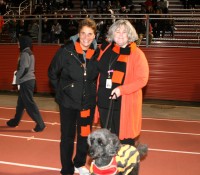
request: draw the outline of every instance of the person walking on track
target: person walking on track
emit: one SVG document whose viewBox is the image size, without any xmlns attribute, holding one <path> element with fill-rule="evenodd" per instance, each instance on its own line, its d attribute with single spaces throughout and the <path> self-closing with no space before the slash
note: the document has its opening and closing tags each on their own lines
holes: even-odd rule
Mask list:
<svg viewBox="0 0 200 175">
<path fill-rule="evenodd" d="M 27 112 L 32 119 L 36 124 L 35 128 L 31 131 L 35 132 L 39 132 L 43 131 L 46 126 L 45 125 L 36 103 L 34 102 L 33 95 L 36 81 L 35 78 L 35 59 L 33 53 L 31 49 L 32 45 L 32 41 L 30 37 L 28 36 L 21 36 L 19 39 L 20 57 L 19 55 L 18 63 L 18 67 L 16 73 L 16 83 L 18 87 L 18 99 L 16 108 L 16 112 L 14 118 L 10 119 L 6 124 L 10 127 L 15 127 L 19 125 L 20 121 L 25 110 L 25 108 Z"/>
</svg>

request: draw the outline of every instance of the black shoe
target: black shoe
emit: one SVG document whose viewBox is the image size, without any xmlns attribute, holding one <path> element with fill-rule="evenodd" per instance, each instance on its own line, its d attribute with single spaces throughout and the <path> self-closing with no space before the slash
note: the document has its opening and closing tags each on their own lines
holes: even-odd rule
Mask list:
<svg viewBox="0 0 200 175">
<path fill-rule="evenodd" d="M 33 131 L 31 132 L 42 132 L 45 128 L 47 126 L 43 125 L 42 127 L 37 124 L 35 128 L 31 130 Z"/>
<path fill-rule="evenodd" d="M 8 126 L 11 127 L 17 127 L 19 123 L 20 122 L 16 121 L 16 119 L 10 119 L 7 123 Z"/>
</svg>

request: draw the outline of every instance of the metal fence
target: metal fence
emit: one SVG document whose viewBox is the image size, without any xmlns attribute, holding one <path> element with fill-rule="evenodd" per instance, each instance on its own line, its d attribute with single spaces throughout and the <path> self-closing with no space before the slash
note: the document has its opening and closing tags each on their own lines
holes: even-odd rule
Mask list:
<svg viewBox="0 0 200 175">
<path fill-rule="evenodd" d="M 97 37 L 98 43 L 101 43 L 105 38 L 108 27 L 115 21 L 119 19 L 125 19 L 129 20 L 137 30 L 139 37 L 140 35 L 139 23 L 143 22 L 146 28 L 145 33 L 142 33 L 142 37 L 140 38 L 140 42 L 135 41 L 141 46 L 150 47 L 200 47 L 200 13 L 196 13 L 164 14 L 116 14 L 112 15 L 108 14 L 91 14 L 75 13 L 67 12 L 59 14 L 39 15 L 9 15 L 3 16 L 4 24 L 2 32 L 0 35 L 0 44 L 11 43 L 17 43 L 17 38 L 21 35 L 26 34 L 31 36 L 35 44 L 62 44 L 72 35 L 77 33 L 77 28 L 79 20 L 83 19 L 86 17 L 92 18 L 96 21 L 98 30 L 97 31 Z M 171 28 L 167 28 L 165 25 L 168 23 L 171 23 Z M 152 31 L 149 30 L 151 24 L 152 28 Z"/>
</svg>

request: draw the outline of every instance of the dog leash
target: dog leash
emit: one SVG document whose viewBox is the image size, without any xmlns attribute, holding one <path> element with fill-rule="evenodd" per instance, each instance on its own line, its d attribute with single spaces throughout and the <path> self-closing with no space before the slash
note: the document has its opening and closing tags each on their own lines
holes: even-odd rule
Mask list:
<svg viewBox="0 0 200 175">
<path fill-rule="evenodd" d="M 111 130 L 112 119 L 113 115 L 114 107 L 114 100 L 118 99 L 117 98 L 117 96 L 115 92 L 112 96 L 111 94 L 111 97 L 108 111 L 105 127 L 106 129 Z M 108 129 L 108 125 L 110 122 L 110 126 Z M 115 99 L 111 98 L 114 96 L 115 96 Z"/>
</svg>

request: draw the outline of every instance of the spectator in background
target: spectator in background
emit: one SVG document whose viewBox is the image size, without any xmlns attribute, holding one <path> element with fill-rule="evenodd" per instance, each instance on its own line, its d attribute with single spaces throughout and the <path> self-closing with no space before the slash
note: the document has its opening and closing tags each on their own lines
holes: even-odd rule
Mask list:
<svg viewBox="0 0 200 175">
<path fill-rule="evenodd" d="M 86 8 L 87 10 L 88 7 L 87 0 L 80 0 L 81 8 L 81 9 Z"/>
<path fill-rule="evenodd" d="M 135 14 L 139 13 L 135 10 L 135 6 L 132 4 L 129 8 L 128 14 L 130 15 L 128 15 L 130 23 L 135 27 L 135 25 L 138 19 L 135 19 L 139 17 L 136 15 Z"/>
<path fill-rule="evenodd" d="M 159 2 L 158 0 L 157 7 L 157 8 L 161 9 L 163 13 L 168 11 L 169 2 L 166 0 L 160 0 Z"/>
<path fill-rule="evenodd" d="M 75 18 L 74 20 L 74 16 L 70 15 L 69 17 L 71 18 L 66 20 L 68 21 L 65 21 L 67 28 L 68 29 L 64 31 L 66 35 L 66 40 L 67 40 L 72 36 L 77 34 L 78 30 L 78 22 Z"/>
<path fill-rule="evenodd" d="M 8 22 L 8 30 L 11 40 L 12 44 L 13 43 L 17 42 L 16 29 L 17 25 L 17 21 L 15 17 L 12 17 Z"/>
<path fill-rule="evenodd" d="M 141 3 L 140 4 L 140 8 L 139 13 L 142 14 L 146 14 L 147 12 L 147 10 L 145 4 Z"/>
<path fill-rule="evenodd" d="M 97 0 L 97 6 L 99 6 L 103 8 L 104 8 L 105 4 L 105 1 L 103 0 Z"/>
<path fill-rule="evenodd" d="M 128 12 L 128 11 L 125 5 L 120 7 L 119 14 L 127 14 Z M 123 17 L 126 18 L 126 16 Z"/>
<path fill-rule="evenodd" d="M 101 43 L 103 33 L 102 33 L 104 25 L 104 19 L 102 19 L 102 14 L 104 14 L 104 11 L 102 7 L 101 6 L 97 6 L 96 8 L 96 12 L 97 16 L 94 16 L 98 18 L 96 20 L 95 18 L 96 26 L 97 26 L 96 39 L 98 43 Z"/>
<path fill-rule="evenodd" d="M 145 15 L 141 18 L 143 19 L 138 20 L 138 22 L 136 24 L 136 30 L 138 34 L 138 40 L 136 42 L 138 46 L 141 44 L 143 38 L 146 37 L 147 31 L 147 15 Z M 150 45 L 153 37 L 152 31 L 152 27 L 150 22 L 149 24 L 149 28 L 148 41 L 148 45 Z"/>
<path fill-rule="evenodd" d="M 42 21 L 42 42 L 46 43 L 50 42 L 50 38 L 51 28 L 52 25 L 50 20 L 46 17 L 44 17 L 44 19 Z"/>
<path fill-rule="evenodd" d="M 29 25 L 28 30 L 29 35 L 33 40 L 37 40 L 38 39 L 39 31 L 39 25 L 37 20 L 32 20 Z"/>
<path fill-rule="evenodd" d="M 167 14 L 163 17 L 167 18 L 164 20 L 164 23 L 162 33 L 162 37 L 166 36 L 165 35 L 165 32 L 168 31 L 170 32 L 170 35 L 173 39 L 174 36 L 174 32 L 176 28 L 175 27 L 175 23 L 172 15 L 168 14 Z"/>
<path fill-rule="evenodd" d="M 24 18 L 20 19 L 17 23 L 16 28 L 16 34 L 17 38 L 18 38 L 26 33 L 25 31 Z"/>
<path fill-rule="evenodd" d="M 2 0 L 0 0 L 0 15 L 4 15 L 5 14 L 7 10 L 6 3 Z"/>
<path fill-rule="evenodd" d="M 157 14 L 152 17 L 156 18 L 151 20 L 151 24 L 153 29 L 153 34 L 154 38 L 160 38 L 160 34 L 163 28 L 164 24 L 164 20 L 160 19 L 162 16 L 162 10 L 160 9 L 156 9 L 156 10 L 155 14 Z"/>
<path fill-rule="evenodd" d="M 60 43 L 60 42 L 62 35 L 62 27 L 58 21 L 59 20 L 55 19 L 51 28 L 51 42 L 54 43 Z"/>
<path fill-rule="evenodd" d="M 87 0 L 87 5 L 88 9 L 92 9 L 94 5 L 94 0 Z"/>
<path fill-rule="evenodd" d="M 146 0 L 144 3 L 146 10 L 147 13 L 149 13 L 153 12 L 154 6 L 154 4 L 152 0 Z"/>
<path fill-rule="evenodd" d="M 61 10 L 68 10 L 68 0 L 63 0 L 61 1 L 60 2 L 60 6 L 62 7 Z"/>
<path fill-rule="evenodd" d="M 0 35 L 2 32 L 4 24 L 4 20 L 2 15 L 0 13 Z"/>
</svg>

